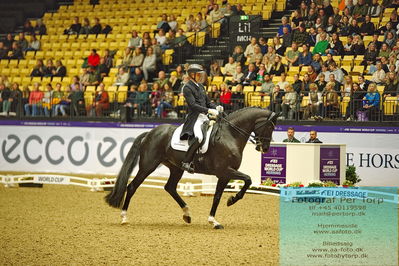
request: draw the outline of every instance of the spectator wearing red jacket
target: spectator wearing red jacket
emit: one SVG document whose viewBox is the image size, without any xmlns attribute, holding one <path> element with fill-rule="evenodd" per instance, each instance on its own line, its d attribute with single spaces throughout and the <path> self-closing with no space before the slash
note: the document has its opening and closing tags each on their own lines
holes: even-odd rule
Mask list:
<svg viewBox="0 0 399 266">
<path fill-rule="evenodd" d="M 232 106 L 231 99 L 232 94 L 231 92 L 227 85 L 224 83 L 223 82 L 220 86 L 220 92 L 221 90 L 219 101 L 220 99 L 220 103 L 224 108 L 227 111 L 231 109 L 231 104 Z"/>
<path fill-rule="evenodd" d="M 91 53 L 88 57 L 88 65 L 91 66 L 97 67 L 100 63 L 100 58 L 99 53 L 98 55 L 96 49 L 92 49 L 92 51 Z"/>
</svg>

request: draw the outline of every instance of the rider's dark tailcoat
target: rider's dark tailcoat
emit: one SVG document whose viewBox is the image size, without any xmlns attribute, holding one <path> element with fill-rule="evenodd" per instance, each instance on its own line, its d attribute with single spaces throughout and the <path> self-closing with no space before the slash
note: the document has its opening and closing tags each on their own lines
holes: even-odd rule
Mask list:
<svg viewBox="0 0 399 266">
<path fill-rule="evenodd" d="M 213 103 L 211 103 L 206 93 L 204 86 L 201 84 L 197 84 L 191 80 L 183 87 L 183 94 L 187 103 L 187 114 L 182 131 L 180 137 L 182 140 L 189 139 L 194 136 L 194 126 L 197 119 L 200 113 L 206 114 L 208 112 L 208 108 L 217 108 Z"/>
</svg>

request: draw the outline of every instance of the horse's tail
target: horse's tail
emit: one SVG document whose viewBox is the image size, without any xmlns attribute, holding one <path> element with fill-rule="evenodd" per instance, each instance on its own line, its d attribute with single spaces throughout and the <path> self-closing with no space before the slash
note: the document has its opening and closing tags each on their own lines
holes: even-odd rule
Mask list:
<svg viewBox="0 0 399 266">
<path fill-rule="evenodd" d="M 130 150 L 129 151 L 120 171 L 117 177 L 115 185 L 112 191 L 105 197 L 105 201 L 111 206 L 116 208 L 120 208 L 123 199 L 125 194 L 127 184 L 130 176 L 134 168 L 138 161 L 139 154 L 139 150 L 141 143 L 142 139 L 146 136 L 148 132 L 146 132 L 139 135 L 135 140 Z"/>
</svg>

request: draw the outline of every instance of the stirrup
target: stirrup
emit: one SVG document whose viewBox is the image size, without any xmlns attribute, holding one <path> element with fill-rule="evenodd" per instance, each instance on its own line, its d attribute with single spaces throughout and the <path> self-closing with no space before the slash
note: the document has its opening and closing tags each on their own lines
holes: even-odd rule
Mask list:
<svg viewBox="0 0 399 266">
<path fill-rule="evenodd" d="M 187 162 L 183 162 L 182 165 L 182 169 L 192 174 L 194 173 L 194 168 L 192 166 L 192 161 L 191 163 Z"/>
</svg>

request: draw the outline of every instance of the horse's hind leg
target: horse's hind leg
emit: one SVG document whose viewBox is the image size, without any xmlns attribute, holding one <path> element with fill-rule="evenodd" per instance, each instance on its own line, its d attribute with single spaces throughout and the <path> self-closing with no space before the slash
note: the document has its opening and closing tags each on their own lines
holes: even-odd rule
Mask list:
<svg viewBox="0 0 399 266">
<path fill-rule="evenodd" d="M 176 191 L 177 185 L 180 180 L 182 176 L 184 171 L 174 166 L 168 166 L 170 170 L 170 176 L 165 186 L 165 190 L 172 196 L 182 209 L 183 211 L 183 220 L 187 223 L 191 223 L 191 218 L 189 210 L 189 208 L 185 202 Z"/>
<path fill-rule="evenodd" d="M 159 164 L 159 162 L 154 161 L 151 163 L 148 159 L 145 163 L 141 159 L 140 162 L 139 170 L 137 174 L 133 180 L 128 186 L 127 188 L 127 192 L 121 214 L 122 222 L 120 223 L 124 224 L 127 223 L 127 212 L 129 205 L 131 199 L 137 189 L 143 182 L 148 176 L 150 174 L 154 171 Z"/>
<path fill-rule="evenodd" d="M 251 178 L 247 175 L 243 173 L 233 169 L 230 169 L 227 171 L 231 179 L 242 180 L 244 181 L 244 185 L 241 189 L 236 195 L 237 196 L 232 196 L 228 199 L 227 204 L 227 206 L 230 206 L 237 202 L 238 200 L 242 199 L 247 190 L 251 185 L 252 183 Z"/>
</svg>

